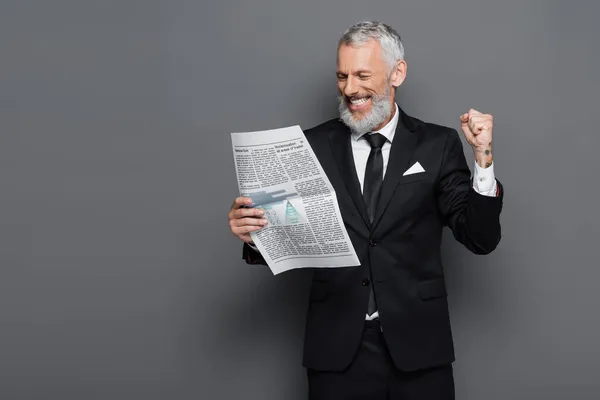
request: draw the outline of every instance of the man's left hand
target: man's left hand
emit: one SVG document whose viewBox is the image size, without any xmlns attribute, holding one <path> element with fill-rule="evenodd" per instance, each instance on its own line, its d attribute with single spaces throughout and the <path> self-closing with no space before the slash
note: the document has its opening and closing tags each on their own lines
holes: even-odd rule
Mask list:
<svg viewBox="0 0 600 400">
<path fill-rule="evenodd" d="M 489 114 L 485 114 L 470 108 L 469 112 L 460 116 L 461 126 L 466 139 L 473 149 L 477 163 L 482 167 L 486 168 L 490 166 L 492 162 L 492 142 L 493 116 Z"/>
</svg>

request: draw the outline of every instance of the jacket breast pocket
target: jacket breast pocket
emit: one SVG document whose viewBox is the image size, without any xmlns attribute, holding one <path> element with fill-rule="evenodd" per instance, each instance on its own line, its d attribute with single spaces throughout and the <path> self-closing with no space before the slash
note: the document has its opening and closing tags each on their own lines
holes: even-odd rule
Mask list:
<svg viewBox="0 0 600 400">
<path fill-rule="evenodd" d="M 416 173 L 404 176 L 401 177 L 398 183 L 400 185 L 417 182 L 423 181 L 427 181 L 431 178 L 427 172 L 422 172 L 420 173 Z"/>
<path fill-rule="evenodd" d="M 437 279 L 433 280 L 422 281 L 418 283 L 418 292 L 419 296 L 422 300 L 426 300 L 443 297 L 446 297 L 447 295 L 446 287 L 444 279 Z"/>
</svg>

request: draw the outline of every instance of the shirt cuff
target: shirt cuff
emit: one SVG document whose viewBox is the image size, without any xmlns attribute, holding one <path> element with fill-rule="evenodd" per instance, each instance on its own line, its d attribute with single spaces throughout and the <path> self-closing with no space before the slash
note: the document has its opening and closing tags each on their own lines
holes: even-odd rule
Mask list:
<svg viewBox="0 0 600 400">
<path fill-rule="evenodd" d="M 497 193 L 497 183 L 495 177 L 494 170 L 494 166 L 493 162 L 489 167 L 485 168 L 480 167 L 475 161 L 473 177 L 473 189 L 479 194 L 492 197 L 496 197 Z"/>
<path fill-rule="evenodd" d="M 259 252 L 259 251 L 255 244 L 247 243 L 250 248 L 257 252 Z"/>
</svg>

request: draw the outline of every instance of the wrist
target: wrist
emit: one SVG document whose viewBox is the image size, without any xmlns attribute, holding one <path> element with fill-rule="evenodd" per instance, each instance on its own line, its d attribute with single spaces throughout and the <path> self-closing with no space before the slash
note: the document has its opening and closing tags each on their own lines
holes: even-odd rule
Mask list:
<svg viewBox="0 0 600 400">
<path fill-rule="evenodd" d="M 475 160 L 478 165 L 483 168 L 487 168 L 490 167 L 493 161 L 493 156 L 491 147 L 486 147 L 488 148 L 475 149 L 474 147 L 474 154 Z"/>
</svg>

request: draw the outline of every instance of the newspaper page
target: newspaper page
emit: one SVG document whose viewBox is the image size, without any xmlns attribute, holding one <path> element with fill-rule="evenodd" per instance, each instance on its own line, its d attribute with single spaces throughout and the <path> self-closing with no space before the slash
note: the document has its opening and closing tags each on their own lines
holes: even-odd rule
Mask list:
<svg viewBox="0 0 600 400">
<path fill-rule="evenodd" d="M 253 202 L 252 207 L 262 208 L 269 223 L 260 230 L 251 233 L 252 240 L 274 274 L 297 268 L 342 267 L 361 265 L 343 223 L 335 192 L 299 125 L 279 129 L 231 134 L 235 165 L 240 195 L 250 197 Z"/>
</svg>

